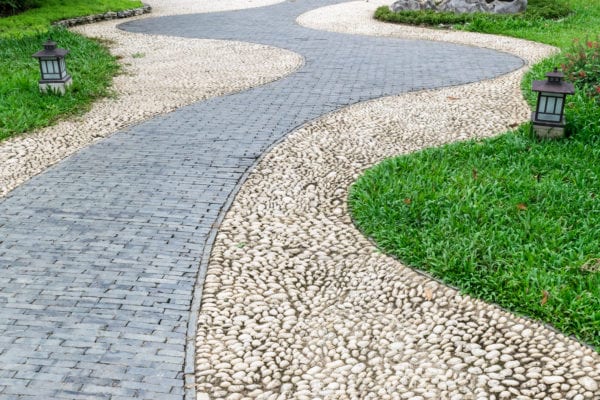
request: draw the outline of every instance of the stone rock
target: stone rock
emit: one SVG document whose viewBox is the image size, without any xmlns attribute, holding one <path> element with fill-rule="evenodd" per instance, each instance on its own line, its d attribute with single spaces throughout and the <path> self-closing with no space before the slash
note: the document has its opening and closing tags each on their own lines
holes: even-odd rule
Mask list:
<svg viewBox="0 0 600 400">
<path fill-rule="evenodd" d="M 432 10 L 442 12 L 449 12 L 464 13 L 481 12 L 503 14 L 513 14 L 523 12 L 527 9 L 527 0 L 398 0 L 391 5 L 392 11 L 423 10 Z"/>
<path fill-rule="evenodd" d="M 580 383 L 582 387 L 589 391 L 594 392 L 598 391 L 599 386 L 597 382 L 593 379 L 589 377 L 583 377 L 579 379 L 579 383 Z"/>
<path fill-rule="evenodd" d="M 564 382 L 564 378 L 561 376 L 544 376 L 542 379 L 542 381 L 546 384 L 551 385 L 556 383 L 560 383 Z"/>
<path fill-rule="evenodd" d="M 366 367 L 365 364 L 361 363 L 358 363 L 352 367 L 351 371 L 353 374 L 357 374 L 363 371 L 365 368 Z"/>
</svg>

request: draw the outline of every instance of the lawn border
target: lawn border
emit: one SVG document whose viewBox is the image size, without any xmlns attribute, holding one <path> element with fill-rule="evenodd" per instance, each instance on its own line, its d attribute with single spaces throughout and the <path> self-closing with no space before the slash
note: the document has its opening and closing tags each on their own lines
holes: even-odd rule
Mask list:
<svg viewBox="0 0 600 400">
<path fill-rule="evenodd" d="M 56 26 L 68 28 L 74 26 L 118 19 L 128 18 L 145 14 L 152 12 L 152 7 L 145 2 L 142 7 L 115 12 L 109 11 L 104 13 L 78 17 L 57 21 L 52 23 L 51 26 Z"/>
</svg>

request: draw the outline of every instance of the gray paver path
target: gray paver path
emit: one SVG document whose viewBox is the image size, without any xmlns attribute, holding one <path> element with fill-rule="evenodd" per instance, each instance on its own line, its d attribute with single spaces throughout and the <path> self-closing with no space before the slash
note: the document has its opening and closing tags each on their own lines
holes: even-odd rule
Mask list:
<svg viewBox="0 0 600 400">
<path fill-rule="evenodd" d="M 80 152 L 16 189 L 0 202 L 0 399 L 172 399 L 193 398 L 193 389 L 184 389 L 184 382 L 193 383 L 194 301 L 193 296 L 203 258 L 210 252 L 211 236 L 230 198 L 248 170 L 270 146 L 298 126 L 325 113 L 359 101 L 418 89 L 454 85 L 494 77 L 522 66 L 520 58 L 488 50 L 448 44 L 345 35 L 302 28 L 293 22 L 300 13 L 335 1 L 302 0 L 253 10 L 141 20 L 123 24 L 125 30 L 198 38 L 233 39 L 268 44 L 296 51 L 306 58 L 306 64 L 293 75 L 273 83 L 244 92 L 201 102 L 123 131 Z"/>
</svg>

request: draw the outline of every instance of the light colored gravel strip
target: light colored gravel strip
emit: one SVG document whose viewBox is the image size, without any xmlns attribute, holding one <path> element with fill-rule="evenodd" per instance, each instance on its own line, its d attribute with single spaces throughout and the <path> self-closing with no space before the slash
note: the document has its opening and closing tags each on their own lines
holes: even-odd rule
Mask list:
<svg viewBox="0 0 600 400">
<path fill-rule="evenodd" d="M 326 116 L 295 131 L 260 162 L 238 194 L 221 227 L 214 246 L 203 291 L 197 342 L 197 382 L 200 399 L 482 399 L 599 399 L 600 356 L 592 350 L 545 327 L 459 293 L 417 273 L 377 251 L 354 227 L 346 209 L 347 189 L 365 169 L 387 157 L 462 139 L 493 136 L 528 118 L 530 112 L 521 99 L 519 85 L 524 69 L 493 80 L 440 90 L 424 91 L 358 104 Z M 554 50 L 526 42 L 469 34 L 473 46 L 480 40 L 512 46 L 531 63 Z M 338 21 L 355 10 L 359 12 L 350 25 L 354 33 L 371 24 L 361 2 L 341 5 L 330 15 Z M 404 27 L 396 35 L 403 37 Z"/>
<path fill-rule="evenodd" d="M 0 197 L 35 175 L 93 141 L 107 136 L 123 128 L 200 100 L 246 89 L 275 80 L 297 69 L 303 62 L 302 57 L 292 52 L 261 45 L 237 42 L 176 38 L 128 33 L 115 28 L 123 19 L 79 26 L 72 30 L 88 36 L 101 38 L 107 42 L 112 53 L 122 58 L 124 73 L 115 78 L 113 86 L 115 96 L 95 103 L 90 111 L 78 118 L 73 118 L 41 130 L 0 142 Z M 157 0 L 153 6 L 155 10 L 151 17 L 179 12 L 184 13 L 225 10 L 270 4 L 274 1 L 250 1 L 234 0 L 215 3 L 207 1 L 192 2 L 188 0 L 175 2 Z"/>
<path fill-rule="evenodd" d="M 512 53 L 531 63 L 535 63 L 558 50 L 554 47 L 524 40 L 501 36 L 449 30 L 437 30 L 404 25 L 385 23 L 373 19 L 373 15 L 376 8 L 382 5 L 389 5 L 390 1 L 382 0 L 370 0 L 345 3 L 319 8 L 301 15 L 297 20 L 300 25 L 315 29 L 344 33 L 377 36 L 387 36 L 411 39 L 442 41 L 487 48 Z"/>
</svg>

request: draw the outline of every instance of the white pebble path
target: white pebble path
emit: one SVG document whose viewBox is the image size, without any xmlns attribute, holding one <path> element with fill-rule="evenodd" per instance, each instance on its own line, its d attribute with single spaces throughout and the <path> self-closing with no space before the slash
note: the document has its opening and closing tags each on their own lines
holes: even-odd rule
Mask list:
<svg viewBox="0 0 600 400">
<path fill-rule="evenodd" d="M 369 167 L 387 157 L 457 140 L 492 136 L 528 119 L 529 111 L 518 89 L 525 68 L 495 79 L 446 89 L 417 92 L 354 105 L 326 116 L 295 131 L 262 159 L 241 189 L 220 228 L 213 248 L 203 292 L 197 339 L 197 399 L 557 399 L 600 399 L 600 354 L 543 326 L 456 292 L 379 253 L 352 224 L 346 205 L 348 187 Z M 383 24 L 370 19 L 376 3 L 352 2 L 316 10 L 298 18 L 301 25 L 351 33 L 427 38 L 488 47 L 517 54 L 532 64 L 556 50 L 527 41 L 458 32 L 442 32 Z"/>
</svg>

